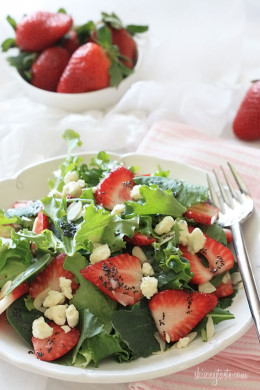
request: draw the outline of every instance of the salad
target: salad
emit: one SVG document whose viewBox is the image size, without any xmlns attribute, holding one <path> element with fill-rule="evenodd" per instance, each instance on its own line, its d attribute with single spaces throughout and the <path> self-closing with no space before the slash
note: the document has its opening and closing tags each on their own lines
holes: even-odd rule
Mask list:
<svg viewBox="0 0 260 390">
<path fill-rule="evenodd" d="M 81 145 L 80 136 L 72 130 L 67 130 L 63 136 L 68 146 L 68 155 L 49 181 L 50 192 L 41 199 L 15 202 L 9 210 L 0 210 L 0 313 L 7 316 L 8 322 L 19 334 L 38 359 L 85 368 L 90 365 L 98 366 L 104 359 L 113 359 L 119 362 L 127 362 L 174 348 L 184 348 L 196 337 L 201 337 L 205 342 L 214 336 L 214 327 L 224 320 L 233 320 L 234 316 L 228 309 L 236 292 L 239 280 L 237 264 L 228 244 L 232 238 L 229 232 L 217 225 L 218 209 L 209 202 L 208 188 L 173 179 L 168 171 L 162 171 L 158 165 L 157 171 L 140 175 L 138 166 L 126 166 L 116 161 L 111 161 L 107 152 L 101 152 L 87 165 L 81 156 L 73 155 L 74 148 Z"/>
</svg>

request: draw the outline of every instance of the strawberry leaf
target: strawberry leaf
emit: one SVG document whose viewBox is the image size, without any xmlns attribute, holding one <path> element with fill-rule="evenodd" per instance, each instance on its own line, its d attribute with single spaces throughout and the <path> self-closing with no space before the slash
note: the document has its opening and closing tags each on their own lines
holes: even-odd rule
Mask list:
<svg viewBox="0 0 260 390">
<path fill-rule="evenodd" d="M 17 26 L 16 22 L 9 14 L 6 19 L 7 19 L 8 22 L 14 30 L 15 31 Z"/>
<path fill-rule="evenodd" d="M 13 38 L 10 38 L 6 39 L 1 45 L 3 53 L 4 52 L 5 52 L 12 48 L 17 47 L 16 42 L 17 41 Z"/>
<path fill-rule="evenodd" d="M 97 27 L 97 38 L 98 44 L 100 44 L 101 45 L 103 49 L 110 48 L 110 47 L 112 44 L 112 35 L 110 30 L 106 25 L 102 25 Z"/>
<path fill-rule="evenodd" d="M 112 27 L 119 30 L 123 28 L 123 25 L 121 21 L 118 16 L 114 13 L 113 13 L 110 15 L 104 12 L 102 12 L 102 21 L 107 24 L 108 24 Z"/>
<path fill-rule="evenodd" d="M 148 31 L 149 27 L 148 25 L 128 25 L 127 24 L 126 29 L 132 36 L 139 33 L 143 33 L 147 31 Z"/>
<path fill-rule="evenodd" d="M 92 21 L 90 21 L 76 28 L 77 37 L 80 44 L 81 45 L 87 42 L 91 34 L 91 33 L 95 28 L 95 23 Z"/>
<path fill-rule="evenodd" d="M 37 55 L 37 53 L 30 53 L 21 51 L 17 56 L 12 56 L 7 58 L 8 61 L 10 65 L 15 67 L 23 78 L 27 81 L 31 81 L 29 80 L 28 79 L 28 73 L 26 72 L 30 71 L 33 64 L 36 59 Z"/>
<path fill-rule="evenodd" d="M 113 61 L 110 66 L 109 70 L 110 80 L 110 85 L 114 87 L 118 87 L 118 86 L 121 82 L 123 80 L 123 76 L 121 70 L 119 62 L 115 61 Z"/>
</svg>

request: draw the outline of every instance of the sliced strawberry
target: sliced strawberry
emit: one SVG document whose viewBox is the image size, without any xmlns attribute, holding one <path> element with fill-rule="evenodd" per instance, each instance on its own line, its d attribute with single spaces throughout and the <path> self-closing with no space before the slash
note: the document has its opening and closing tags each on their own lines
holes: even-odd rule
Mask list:
<svg viewBox="0 0 260 390">
<path fill-rule="evenodd" d="M 229 272 L 227 272 L 227 273 L 224 277 L 221 283 L 217 286 L 215 292 L 214 290 L 214 294 L 218 297 L 225 297 L 230 295 L 233 294 L 233 287 L 231 277 Z"/>
<path fill-rule="evenodd" d="M 194 274 L 194 275 L 191 280 L 191 283 L 198 284 L 202 284 L 211 280 L 214 275 L 214 274 L 211 269 L 206 267 L 203 265 L 199 256 L 188 251 L 187 247 L 181 246 L 180 244 L 179 248 L 182 252 L 182 256 L 184 257 L 188 260 L 190 264 L 191 270 Z"/>
<path fill-rule="evenodd" d="M 77 291 L 78 285 L 74 280 L 74 275 L 69 271 L 64 269 L 63 266 L 66 257 L 66 253 L 61 253 L 44 269 L 38 274 L 31 284 L 29 289 L 29 293 L 32 298 L 36 298 L 36 296 L 44 290 L 48 288 L 52 290 L 60 291 L 59 282 L 59 277 L 64 277 L 72 281 L 71 287 L 73 292 Z"/>
<path fill-rule="evenodd" d="M 140 246 L 148 246 L 152 244 L 152 243 L 156 241 L 156 239 L 152 237 L 150 237 L 138 232 L 136 232 L 132 238 L 128 237 L 129 236 L 124 236 L 124 240 L 133 245 Z"/>
<path fill-rule="evenodd" d="M 44 339 L 40 339 L 32 336 L 32 341 L 34 349 L 35 354 L 40 360 L 47 361 L 51 361 L 55 360 L 64 355 L 68 352 L 78 343 L 80 336 L 80 332 L 76 327 L 72 328 L 69 332 L 65 333 L 61 326 L 55 324 L 53 321 L 48 324 L 53 328 L 53 335 Z"/>
<path fill-rule="evenodd" d="M 89 265 L 80 271 L 84 278 L 88 280 L 99 288 L 104 293 L 114 300 L 125 306 L 132 305 L 137 302 L 138 302 L 142 295 L 140 287 L 142 276 L 141 262 L 139 258 L 132 256 L 126 253 Z"/>
<path fill-rule="evenodd" d="M 27 293 L 29 289 L 28 283 L 25 281 L 15 288 L 10 294 L 6 295 L 1 299 L 0 300 L 0 314 L 1 314 L 17 299 L 21 296 Z"/>
<path fill-rule="evenodd" d="M 231 230 L 227 228 L 224 228 L 223 230 L 226 236 L 227 242 L 227 243 L 231 243 L 233 240 L 233 236 Z"/>
<path fill-rule="evenodd" d="M 95 193 L 95 198 L 97 203 L 102 205 L 107 209 L 112 210 L 115 205 L 124 203 L 124 201 L 130 200 L 130 192 L 134 185 L 133 179 L 134 175 L 130 170 L 123 166 L 119 166 L 112 171 L 98 184 L 97 189 Z"/>
<path fill-rule="evenodd" d="M 193 205 L 189 207 L 184 215 L 186 217 L 190 219 L 193 219 L 195 222 L 207 225 L 210 225 L 214 223 L 218 217 L 219 211 L 216 207 L 206 202 L 202 202 Z"/>
<path fill-rule="evenodd" d="M 164 290 L 153 296 L 149 302 L 149 307 L 159 333 L 163 339 L 169 342 L 176 341 L 185 336 L 217 305 L 217 297 L 213 294 L 197 292 L 190 292 L 182 290 Z"/>
<path fill-rule="evenodd" d="M 33 232 L 37 234 L 40 234 L 43 230 L 48 229 L 49 229 L 49 224 L 48 217 L 41 211 L 40 210 L 34 222 L 33 228 Z"/>
<path fill-rule="evenodd" d="M 234 257 L 232 252 L 228 248 L 217 241 L 213 239 L 206 235 L 205 234 L 206 239 L 204 247 L 200 252 L 208 261 L 210 267 L 215 276 L 224 272 L 232 268 L 234 264 Z"/>
</svg>

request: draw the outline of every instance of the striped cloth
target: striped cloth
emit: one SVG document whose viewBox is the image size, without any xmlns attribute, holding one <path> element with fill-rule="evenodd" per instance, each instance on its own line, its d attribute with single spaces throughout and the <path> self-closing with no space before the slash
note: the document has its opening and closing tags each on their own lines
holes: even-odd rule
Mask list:
<svg viewBox="0 0 260 390">
<path fill-rule="evenodd" d="M 260 154 L 259 149 L 248 146 L 243 143 L 238 143 L 214 137 L 200 132 L 186 125 L 164 121 L 153 124 L 136 152 L 165 158 L 195 166 L 203 169 L 212 170 L 229 161 L 233 163 L 245 181 L 254 199 L 256 205 L 260 210 L 260 181 L 255 179 L 259 178 L 260 160 Z M 257 338 L 255 328 L 252 326 L 243 337 L 230 346 L 207 361 L 180 372 L 160 378 L 133 383 L 129 383 L 129 389 L 134 390 L 192 390 L 196 389 L 203 390 L 215 388 L 220 389 L 260 389 L 260 345 Z"/>
</svg>

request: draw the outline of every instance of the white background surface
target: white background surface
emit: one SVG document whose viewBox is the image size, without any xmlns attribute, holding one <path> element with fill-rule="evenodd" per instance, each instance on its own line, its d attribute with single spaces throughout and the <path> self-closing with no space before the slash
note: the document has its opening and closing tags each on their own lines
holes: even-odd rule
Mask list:
<svg viewBox="0 0 260 390">
<path fill-rule="evenodd" d="M 66 148 L 61 136 L 66 128 L 72 128 L 80 133 L 84 144 L 82 150 L 134 151 L 145 134 L 150 125 L 158 119 L 168 119 L 187 123 L 203 131 L 239 142 L 232 134 L 231 124 L 237 108 L 251 80 L 260 78 L 260 4 L 258 0 L 159 0 L 129 0 L 91 1 L 87 0 L 17 1 L 11 0 L 1 2 L 0 27 L 0 42 L 14 33 L 5 20 L 8 13 L 18 20 L 24 14 L 34 10 L 45 9 L 54 11 L 63 6 L 71 14 L 78 25 L 90 19 L 98 19 L 101 11 L 116 12 L 125 23 L 142 24 L 149 24 L 150 29 L 146 37 L 145 55 L 139 79 L 115 107 L 102 111 L 88 111 L 78 114 L 61 110 L 30 100 L 13 77 L 4 58 L 0 57 L 0 179 L 12 176 L 20 169 L 31 164 L 66 152 Z M 8 388 L 48 390 L 70 389 L 72 385 L 26 373 L 0 362 L 0 390 Z M 89 389 L 99 389 L 100 385 L 73 385 L 74 390 Z M 101 385 L 105 389 L 126 389 L 128 385 Z M 259 149 L 260 141 L 249 144 Z"/>
</svg>

